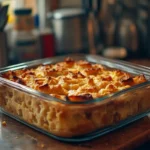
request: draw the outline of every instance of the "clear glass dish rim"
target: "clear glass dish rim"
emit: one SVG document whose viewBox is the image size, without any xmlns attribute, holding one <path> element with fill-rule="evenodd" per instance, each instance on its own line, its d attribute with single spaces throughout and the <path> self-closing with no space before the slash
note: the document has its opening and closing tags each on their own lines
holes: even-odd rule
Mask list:
<svg viewBox="0 0 150 150">
<path fill-rule="evenodd" d="M 83 102 L 78 102 L 64 101 L 43 93 L 30 88 L 26 86 L 22 85 L 18 83 L 13 82 L 3 78 L 0 75 L 0 82 L 4 84 L 4 85 L 8 85 L 14 88 L 30 94 L 41 98 L 50 101 L 54 101 L 65 104 L 89 104 L 99 102 L 105 100 L 109 98 L 113 98 L 122 94 L 124 94 L 131 91 L 136 90 L 139 88 L 146 87 L 144 86 L 150 85 L 150 68 L 145 66 L 139 65 L 138 65 L 120 60 L 117 60 L 105 58 L 98 55 L 89 55 L 81 54 L 77 54 L 75 55 L 70 55 L 58 56 L 51 58 L 46 58 L 32 61 L 18 64 L 2 68 L 0 68 L 0 74 L 6 72 L 10 70 L 14 70 L 26 68 L 33 67 L 37 65 L 45 64 L 49 64 L 54 61 L 59 62 L 59 60 L 68 57 L 76 58 L 83 57 L 83 59 L 89 61 L 88 59 L 91 59 L 91 63 L 95 58 L 95 62 L 98 63 L 96 59 L 100 59 L 100 60 L 105 62 L 105 61 L 114 65 L 115 64 L 119 65 L 122 67 L 130 67 L 130 69 L 134 69 L 134 70 L 143 72 L 144 70 L 144 74 L 148 75 L 149 76 L 149 80 L 148 81 L 126 89 L 120 91 L 112 94 L 92 100 L 88 100 Z M 107 66 L 106 63 L 105 65 Z M 118 69 L 117 67 L 116 69 Z"/>
</svg>

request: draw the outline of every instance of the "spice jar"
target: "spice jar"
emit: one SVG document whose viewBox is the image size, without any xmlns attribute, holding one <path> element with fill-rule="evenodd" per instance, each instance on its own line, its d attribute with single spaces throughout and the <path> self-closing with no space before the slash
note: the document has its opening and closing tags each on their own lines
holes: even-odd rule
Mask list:
<svg viewBox="0 0 150 150">
<path fill-rule="evenodd" d="M 28 31 L 34 29 L 34 19 L 32 15 L 31 16 L 32 10 L 30 9 L 24 8 L 22 9 L 17 9 L 14 11 L 15 15 L 15 19 L 14 28 L 16 30 L 24 30 Z"/>
<path fill-rule="evenodd" d="M 30 61 L 41 58 L 41 51 L 40 47 L 39 36 L 35 29 L 34 22 L 34 17 L 32 17 L 32 10 L 23 8 L 24 9 L 16 9 L 14 12 L 16 17 L 15 20 L 14 27 L 11 33 L 11 47 L 9 56 L 10 62 L 10 64 L 14 64 L 23 62 Z"/>
</svg>

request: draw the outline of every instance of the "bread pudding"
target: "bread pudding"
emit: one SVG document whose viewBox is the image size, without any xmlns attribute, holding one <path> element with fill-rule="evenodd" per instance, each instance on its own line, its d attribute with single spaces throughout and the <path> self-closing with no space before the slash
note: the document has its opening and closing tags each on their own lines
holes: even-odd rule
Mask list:
<svg viewBox="0 0 150 150">
<path fill-rule="evenodd" d="M 19 89 L 14 88 L 4 84 L 0 84 L 0 104 L 3 109 L 36 127 L 41 128 L 55 135 L 63 137 L 71 137 L 83 135 L 97 130 L 106 127 L 116 124 L 120 121 L 150 109 L 150 101 L 148 96 L 149 92 L 149 88 L 130 91 L 114 97 L 113 95 L 142 83 L 147 82 L 147 80 L 144 75 L 136 75 L 120 70 L 113 68 L 109 68 L 97 63 L 91 63 L 85 60 L 74 60 L 71 58 L 66 58 L 65 60 L 54 64 L 41 65 L 31 68 L 27 68 L 11 71 L 11 70 L 1 74 L 1 78 L 17 83 L 23 87 L 25 86 L 44 94 L 49 95 L 49 100 L 32 95 Z M 108 99 L 101 100 L 106 97 Z"/>
</svg>

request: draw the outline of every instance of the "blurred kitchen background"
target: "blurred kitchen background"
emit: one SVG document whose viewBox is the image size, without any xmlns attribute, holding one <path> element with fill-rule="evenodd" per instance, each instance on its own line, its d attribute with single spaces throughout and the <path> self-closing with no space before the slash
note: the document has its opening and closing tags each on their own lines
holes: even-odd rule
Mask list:
<svg viewBox="0 0 150 150">
<path fill-rule="evenodd" d="M 0 0 L 0 67 L 19 63 L 37 59 L 75 53 L 98 54 L 105 57 L 126 60 L 134 58 L 139 59 L 150 59 L 150 1 L 148 0 Z"/>
</svg>

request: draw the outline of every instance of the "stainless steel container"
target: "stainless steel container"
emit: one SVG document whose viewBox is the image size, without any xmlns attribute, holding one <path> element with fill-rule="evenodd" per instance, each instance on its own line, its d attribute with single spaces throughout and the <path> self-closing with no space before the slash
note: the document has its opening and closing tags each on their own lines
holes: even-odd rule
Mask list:
<svg viewBox="0 0 150 150">
<path fill-rule="evenodd" d="M 8 54 L 6 40 L 6 33 L 4 32 L 0 32 L 0 67 L 3 67 L 7 65 L 8 61 Z"/>
<path fill-rule="evenodd" d="M 88 21 L 88 16 L 86 12 L 82 9 L 76 8 L 64 8 L 66 9 L 61 9 L 57 10 L 52 13 L 48 14 L 49 21 L 51 22 L 55 38 L 56 44 L 56 54 L 66 54 L 71 53 L 88 52 L 88 31 L 87 27 Z"/>
</svg>

